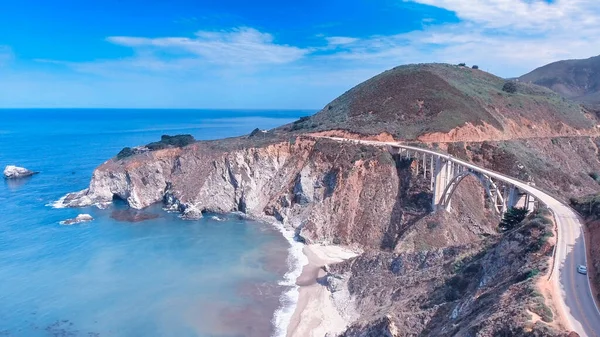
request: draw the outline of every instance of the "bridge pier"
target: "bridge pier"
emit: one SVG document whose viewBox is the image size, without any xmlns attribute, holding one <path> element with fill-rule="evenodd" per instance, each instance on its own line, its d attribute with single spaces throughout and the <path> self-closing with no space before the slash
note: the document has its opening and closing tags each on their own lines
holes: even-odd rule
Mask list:
<svg viewBox="0 0 600 337">
<path fill-rule="evenodd" d="M 534 197 L 527 193 L 522 191 L 517 188 L 513 186 L 510 190 L 508 201 L 508 205 L 507 209 L 511 207 L 515 207 L 524 208 L 528 209 L 530 212 L 535 210 L 536 206 L 536 201 Z"/>
<path fill-rule="evenodd" d="M 444 197 L 444 193 L 453 175 L 454 169 L 453 163 L 439 156 L 431 159 L 434 164 L 434 170 L 432 176 L 432 189 L 433 193 L 432 208 L 434 211 L 437 210 L 439 205 L 442 204 L 442 198 Z M 445 205 L 449 208 L 449 204 Z"/>
</svg>

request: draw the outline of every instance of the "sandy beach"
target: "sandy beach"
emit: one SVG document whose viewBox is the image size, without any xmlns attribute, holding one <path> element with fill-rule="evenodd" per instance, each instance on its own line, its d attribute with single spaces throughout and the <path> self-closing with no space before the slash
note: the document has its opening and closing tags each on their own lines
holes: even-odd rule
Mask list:
<svg viewBox="0 0 600 337">
<path fill-rule="evenodd" d="M 346 259 L 356 256 L 357 254 L 341 247 L 334 246 L 308 245 L 303 248 L 303 252 L 306 256 L 308 260 L 308 264 L 304 266 L 301 274 L 297 279 L 296 283 L 299 287 L 299 296 L 296 308 L 291 318 L 287 333 L 287 337 L 322 337 L 329 333 L 336 334 L 341 332 L 346 328 L 347 323 L 334 306 L 331 299 L 329 290 L 324 286 L 318 283 L 317 279 L 326 275 L 323 266 L 341 262 Z"/>
</svg>

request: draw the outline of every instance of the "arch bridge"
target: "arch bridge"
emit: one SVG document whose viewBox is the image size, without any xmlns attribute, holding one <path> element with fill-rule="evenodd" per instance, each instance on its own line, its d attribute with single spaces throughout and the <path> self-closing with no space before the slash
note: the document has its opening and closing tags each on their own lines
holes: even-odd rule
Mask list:
<svg viewBox="0 0 600 337">
<path fill-rule="evenodd" d="M 443 209 L 450 211 L 452 198 L 457 188 L 464 178 L 471 176 L 475 177 L 482 185 L 493 210 L 500 216 L 512 207 L 522 207 L 532 211 L 536 208 L 538 203 L 534 196 L 514 185 L 511 179 L 500 174 L 491 172 L 469 164 L 452 156 L 439 153 L 421 148 L 398 144 L 392 145 L 387 144 L 388 149 L 392 154 L 396 154 L 403 158 L 412 159 L 413 163 L 412 167 L 415 172 L 430 180 L 430 187 L 433 193 L 432 210 Z"/>
<path fill-rule="evenodd" d="M 543 204 L 552 212 L 556 226 L 556 242 L 553 255 L 553 261 L 549 278 L 560 294 L 553 299 L 557 306 L 564 308 L 563 314 L 568 330 L 572 330 L 581 336 L 600 336 L 600 307 L 596 304 L 589 279 L 578 274 L 578 265 L 587 265 L 587 256 L 585 232 L 582 219 L 564 202 L 530 184 L 494 171 L 488 170 L 451 156 L 426 149 L 393 142 L 359 140 L 334 137 L 318 137 L 343 141 L 387 147 L 391 152 L 403 157 L 412 159 L 412 167 L 416 174 L 422 174 L 425 178 L 429 178 L 433 195 L 432 204 L 435 209 L 450 209 L 452 197 L 461 181 L 469 175 L 476 177 L 482 184 L 494 210 L 500 215 L 510 207 L 525 207 L 529 210 L 533 210 L 538 206 Z"/>
</svg>

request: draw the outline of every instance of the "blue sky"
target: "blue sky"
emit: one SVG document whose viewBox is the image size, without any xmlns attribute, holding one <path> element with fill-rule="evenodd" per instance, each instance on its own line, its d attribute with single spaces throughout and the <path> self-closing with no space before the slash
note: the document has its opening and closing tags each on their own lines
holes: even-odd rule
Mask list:
<svg viewBox="0 0 600 337">
<path fill-rule="evenodd" d="M 354 85 L 386 69 L 405 63 L 440 62 L 478 64 L 482 69 L 507 77 L 520 75 L 546 63 L 562 59 L 588 57 L 600 54 L 600 2 L 593 0 L 381 0 L 282 1 L 184 0 L 159 1 L 137 0 L 22 0 L 1 2 L 0 10 L 0 107 L 254 108 L 313 109 L 321 107 Z"/>
</svg>

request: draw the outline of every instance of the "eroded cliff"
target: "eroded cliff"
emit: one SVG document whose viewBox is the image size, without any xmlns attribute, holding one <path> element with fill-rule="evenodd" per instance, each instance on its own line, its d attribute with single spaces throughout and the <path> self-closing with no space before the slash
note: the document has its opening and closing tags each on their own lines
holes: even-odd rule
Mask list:
<svg viewBox="0 0 600 337">
<path fill-rule="evenodd" d="M 127 158 L 109 160 L 96 170 L 88 189 L 68 195 L 62 202 L 68 207 L 110 203 L 116 198 L 126 200 L 132 208 L 142 208 L 158 202 L 192 220 L 205 212 L 243 212 L 253 217 L 281 222 L 295 229 L 301 238 L 312 243 L 339 244 L 356 248 L 366 252 L 356 258 L 332 267 L 326 281 L 343 313 L 350 304 L 359 317 L 347 317 L 353 322 L 344 336 L 367 336 L 388 331 L 390 336 L 427 335 L 470 335 L 489 336 L 505 333 L 520 335 L 530 331 L 549 336 L 560 334 L 560 327 L 553 322 L 554 313 L 534 283 L 546 273 L 551 229 L 535 221 L 508 235 L 499 234 L 496 229 L 499 219 L 489 210 L 483 189 L 475 179 L 466 178 L 456 192 L 451 213 L 431 213 L 429 181 L 415 174 L 411 160 L 392 155 L 384 148 L 300 136 L 284 139 L 273 135 L 257 141 L 248 136 L 229 140 L 197 143 L 181 148 L 172 148 L 139 153 Z M 565 173 L 575 155 L 586 157 L 597 152 L 594 140 L 584 139 L 552 141 L 543 139 L 505 143 L 440 144 L 446 151 L 526 180 L 534 176 L 561 172 L 560 178 L 546 183 L 545 188 L 576 187 L 561 191 L 563 195 L 588 191 L 590 175 Z M 576 168 L 583 171 L 599 168 L 596 158 L 581 162 Z M 553 158 L 566 155 L 565 160 L 553 160 L 555 167 L 544 165 L 543 158 Z M 512 151 L 523 147 L 530 149 L 522 155 Z M 540 321 L 541 314 L 549 315 L 548 324 Z M 530 247 L 542 240 L 536 251 Z"/>
<path fill-rule="evenodd" d="M 290 225 L 307 241 L 350 245 L 362 248 L 394 248 L 401 229 L 429 212 L 430 195 L 411 180 L 410 162 L 393 156 L 383 149 L 333 141 L 295 137 L 284 141 L 274 139 L 263 146 L 253 147 L 251 139 L 242 140 L 238 149 L 226 150 L 230 145 L 222 142 L 200 142 L 181 149 L 168 149 L 143 153 L 122 160 L 110 159 L 95 171 L 88 189 L 66 196 L 62 202 L 66 206 L 80 206 L 111 203 L 114 198 L 126 200 L 131 207 L 139 209 L 162 201 L 168 209 L 180 211 L 185 218 L 198 218 L 205 212 L 242 212 L 257 218 L 269 217 Z"/>
<path fill-rule="evenodd" d="M 294 229 L 302 241 L 349 246 L 365 253 L 333 267 L 321 282 L 329 288 L 340 313 L 359 313 L 347 318 L 352 324 L 342 336 L 555 336 L 565 334 L 550 300 L 552 294 L 540 285 L 546 277 L 553 244 L 553 227 L 546 214 L 534 214 L 516 230 L 506 233 L 497 232 L 498 216 L 491 212 L 484 191 L 476 180 L 465 178 L 452 199 L 452 212 L 432 212 L 429 181 L 413 173 L 414 162 L 389 153 L 386 149 L 312 137 L 317 134 L 356 138 L 367 137 L 385 140 L 409 140 L 540 186 L 562 199 L 600 192 L 597 180 L 600 165 L 597 117 L 577 104 L 562 99 L 548 90 L 530 85 L 519 85 L 515 94 L 502 91 L 505 80 L 480 71 L 447 65 L 425 65 L 396 68 L 360 85 L 333 101 L 317 114 L 269 132 L 256 131 L 244 137 L 145 151 L 126 151 L 128 155 L 106 161 L 94 173 L 88 189 L 68 195 L 61 201 L 64 206 L 108 205 L 115 199 L 125 200 L 132 208 L 141 209 L 157 202 L 189 219 L 201 217 L 204 212 L 242 212 L 254 218 L 278 221 Z"/>
</svg>

